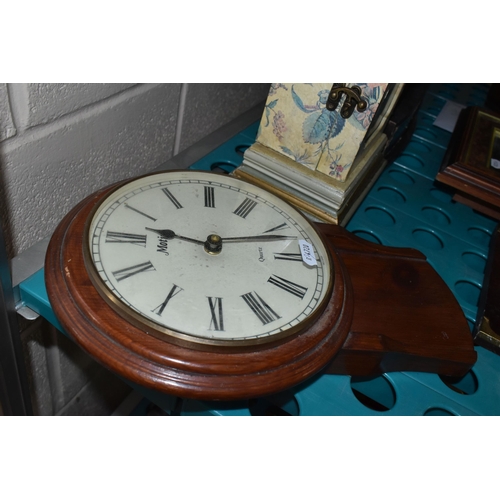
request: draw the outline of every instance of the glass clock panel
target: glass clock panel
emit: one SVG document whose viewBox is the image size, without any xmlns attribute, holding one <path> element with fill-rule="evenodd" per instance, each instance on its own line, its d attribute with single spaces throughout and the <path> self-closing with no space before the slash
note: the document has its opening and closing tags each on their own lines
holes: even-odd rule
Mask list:
<svg viewBox="0 0 500 500">
<path fill-rule="evenodd" d="M 163 173 L 142 177 L 128 183 L 109 195 L 96 211 L 91 221 L 88 237 L 90 256 L 98 276 L 105 288 L 123 308 L 148 324 L 204 342 L 217 341 L 259 339 L 288 333 L 316 312 L 324 301 L 331 285 L 330 259 L 321 239 L 307 220 L 297 211 L 277 197 L 238 179 L 200 172 L 183 171 Z"/>
</svg>

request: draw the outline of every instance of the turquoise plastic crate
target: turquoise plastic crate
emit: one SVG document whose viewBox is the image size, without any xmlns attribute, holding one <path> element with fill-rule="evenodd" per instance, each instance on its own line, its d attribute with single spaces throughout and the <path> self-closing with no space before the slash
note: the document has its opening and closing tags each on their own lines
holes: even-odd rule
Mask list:
<svg viewBox="0 0 500 500">
<path fill-rule="evenodd" d="M 190 169 L 206 171 L 221 171 L 226 173 L 230 173 L 242 163 L 243 153 L 255 140 L 257 133 L 259 122 L 256 122 L 239 133 L 230 139 L 210 153 L 199 160 L 189 167 Z"/>
</svg>

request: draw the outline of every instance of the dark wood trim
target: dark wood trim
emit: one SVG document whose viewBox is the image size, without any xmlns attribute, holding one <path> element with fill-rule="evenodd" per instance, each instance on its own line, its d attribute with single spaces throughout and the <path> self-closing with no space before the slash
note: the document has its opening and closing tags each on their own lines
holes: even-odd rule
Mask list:
<svg viewBox="0 0 500 500">
<path fill-rule="evenodd" d="M 354 291 L 354 314 L 350 332 L 342 348 L 327 369 L 328 373 L 369 376 L 392 371 L 414 371 L 435 372 L 442 375 L 463 376 L 473 365 L 477 356 L 473 348 L 472 336 L 466 319 L 458 303 L 449 288 L 428 262 L 423 254 L 417 250 L 386 247 L 362 240 L 353 235 L 334 226 L 325 225 L 321 229 L 335 247 L 349 275 Z"/>
</svg>

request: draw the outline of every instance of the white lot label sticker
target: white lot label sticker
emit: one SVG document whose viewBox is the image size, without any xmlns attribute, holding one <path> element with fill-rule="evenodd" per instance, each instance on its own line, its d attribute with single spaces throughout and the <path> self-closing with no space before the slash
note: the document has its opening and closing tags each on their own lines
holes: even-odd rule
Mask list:
<svg viewBox="0 0 500 500">
<path fill-rule="evenodd" d="M 302 257 L 303 262 L 310 266 L 317 266 L 317 262 L 314 255 L 314 250 L 312 245 L 306 241 L 304 240 L 299 240 L 299 245 Z"/>
</svg>

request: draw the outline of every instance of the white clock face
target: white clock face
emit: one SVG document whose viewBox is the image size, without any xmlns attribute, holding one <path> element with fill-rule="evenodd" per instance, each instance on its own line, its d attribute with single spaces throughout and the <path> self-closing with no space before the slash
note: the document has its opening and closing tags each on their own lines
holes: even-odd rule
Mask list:
<svg viewBox="0 0 500 500">
<path fill-rule="evenodd" d="M 112 192 L 98 208 L 91 221 L 88 234 L 89 254 L 97 275 L 114 303 L 144 324 L 170 335 L 197 342 L 210 344 L 266 342 L 292 333 L 305 321 L 309 320 L 321 309 L 331 288 L 330 259 L 321 239 L 306 219 L 288 204 L 266 191 L 234 178 L 193 171 L 159 173 L 139 178 Z M 307 264 L 307 251 L 311 252 L 317 264 Z M 299 241 L 306 241 L 301 253 Z"/>
</svg>

